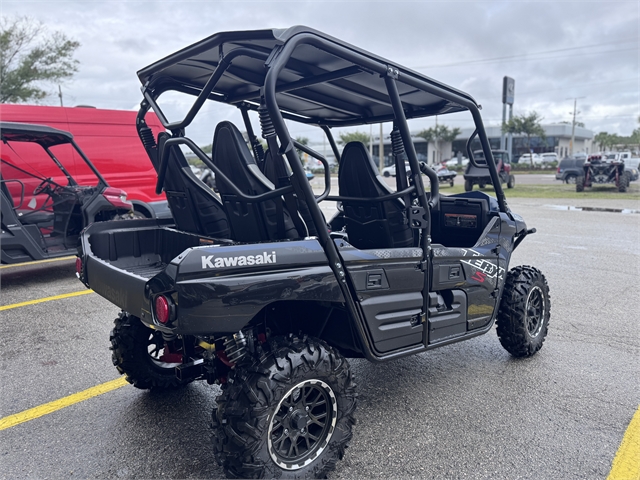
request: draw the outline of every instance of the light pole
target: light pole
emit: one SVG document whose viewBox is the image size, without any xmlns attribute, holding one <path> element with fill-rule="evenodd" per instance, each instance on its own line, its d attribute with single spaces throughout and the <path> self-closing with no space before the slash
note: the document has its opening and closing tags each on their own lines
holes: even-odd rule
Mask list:
<svg viewBox="0 0 640 480">
<path fill-rule="evenodd" d="M 577 100 L 587 98 L 585 97 L 575 97 L 577 98 L 573 98 L 574 102 L 573 116 L 572 125 L 572 130 L 570 143 L 569 150 L 569 156 L 573 158 L 573 150 L 575 138 L 576 115 L 581 112 L 577 112 Z"/>
</svg>

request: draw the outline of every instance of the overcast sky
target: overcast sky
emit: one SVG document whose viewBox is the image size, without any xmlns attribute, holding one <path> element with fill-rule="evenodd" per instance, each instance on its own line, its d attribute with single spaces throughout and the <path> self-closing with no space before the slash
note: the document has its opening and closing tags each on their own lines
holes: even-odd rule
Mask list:
<svg viewBox="0 0 640 480">
<path fill-rule="evenodd" d="M 591 130 L 628 135 L 638 126 L 637 119 L 640 112 L 639 55 L 640 3 L 607 1 L 577 2 L 456 2 L 293 1 L 289 2 L 249 1 L 58 1 L 0 0 L 3 16 L 28 16 L 38 19 L 51 30 L 59 30 L 82 43 L 76 54 L 81 66 L 76 76 L 62 86 L 65 106 L 84 104 L 101 108 L 135 109 L 141 100 L 137 70 L 181 48 L 219 31 L 282 28 L 298 24 L 310 26 L 470 93 L 483 107 L 482 114 L 486 125 L 499 125 L 502 116 L 501 93 L 503 75 L 514 77 L 516 83 L 514 113 L 521 114 L 535 110 L 544 118 L 543 123 L 570 121 L 574 98 L 578 97 L 578 120 Z M 211 121 L 210 134 L 200 130 L 191 134 L 198 143 L 209 143 L 216 122 L 225 118 L 238 122 L 240 117 L 235 112 L 218 107 L 206 110 Z M 471 126 L 467 116 L 438 117 L 439 123 L 462 127 Z M 304 127 L 292 133 L 314 138 L 314 132 Z M 432 126 L 434 118 L 411 126 L 416 129 Z M 58 106 L 58 96 L 52 96 L 43 103 Z"/>
</svg>

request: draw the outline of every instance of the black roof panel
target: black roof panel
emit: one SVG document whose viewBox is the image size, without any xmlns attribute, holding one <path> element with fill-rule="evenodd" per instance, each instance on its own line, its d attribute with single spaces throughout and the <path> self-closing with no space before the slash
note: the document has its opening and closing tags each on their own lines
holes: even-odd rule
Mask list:
<svg viewBox="0 0 640 480">
<path fill-rule="evenodd" d="M 138 74 L 140 81 L 158 94 L 166 90 L 176 90 L 198 95 L 219 63 L 221 52 L 226 56 L 235 49 L 243 47 L 259 54 L 261 58 L 238 56 L 215 86 L 211 98 L 229 104 L 236 104 L 246 101 L 255 107 L 259 101 L 259 89 L 263 85 L 266 73 L 265 59 L 281 46 L 298 35 L 320 40 L 317 45 L 303 44 L 298 46 L 279 76 L 277 86 L 277 102 L 284 114 L 308 123 L 342 126 L 391 120 L 394 116 L 382 75 L 389 66 L 399 71 L 397 85 L 408 119 L 466 110 L 469 103 L 477 105 L 471 96 L 400 65 L 303 25 L 284 29 L 225 32 L 215 34 L 162 59 L 140 70 Z M 322 45 L 336 47 L 333 54 Z M 335 54 L 337 50 L 351 54 L 347 55 Z M 346 56 L 363 60 L 356 63 Z"/>
<path fill-rule="evenodd" d="M 0 122 L 0 132 L 3 140 L 27 142 L 35 142 L 45 147 L 49 147 L 60 144 L 69 143 L 73 138 L 72 134 L 68 132 L 43 125 L 12 122 Z"/>
</svg>

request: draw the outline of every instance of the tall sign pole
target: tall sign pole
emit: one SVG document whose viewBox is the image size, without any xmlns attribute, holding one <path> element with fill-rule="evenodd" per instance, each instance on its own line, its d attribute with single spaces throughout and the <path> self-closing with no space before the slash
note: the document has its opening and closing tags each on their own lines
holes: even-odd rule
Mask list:
<svg viewBox="0 0 640 480">
<path fill-rule="evenodd" d="M 503 79 L 503 91 L 502 95 L 503 109 L 503 126 L 506 122 L 506 106 L 509 105 L 509 121 L 511 121 L 513 117 L 513 108 L 515 89 L 515 81 L 512 77 L 505 76 Z M 509 133 L 507 145 L 506 149 L 508 152 L 510 160 L 512 157 L 512 143 L 513 138 L 511 133 Z M 502 131 L 501 140 L 501 149 L 505 149 L 505 133 Z"/>
</svg>

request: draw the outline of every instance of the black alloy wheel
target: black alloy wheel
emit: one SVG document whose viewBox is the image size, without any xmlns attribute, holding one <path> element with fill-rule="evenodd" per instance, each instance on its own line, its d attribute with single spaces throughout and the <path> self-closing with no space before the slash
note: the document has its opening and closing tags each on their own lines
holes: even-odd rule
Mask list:
<svg viewBox="0 0 640 480">
<path fill-rule="evenodd" d="M 268 440 L 269 452 L 273 461 L 280 467 L 288 470 L 303 467 L 311 463 L 326 447 L 329 442 L 334 431 L 337 417 L 337 406 L 335 394 L 329 385 L 320 380 L 307 380 L 293 387 L 279 403 L 269 425 Z"/>
<path fill-rule="evenodd" d="M 527 330 L 532 339 L 533 338 L 537 337 L 541 332 L 544 321 L 544 315 L 546 311 L 546 300 L 541 288 L 538 286 L 534 286 L 529 292 L 525 307 L 526 313 L 526 322 Z"/>
</svg>

